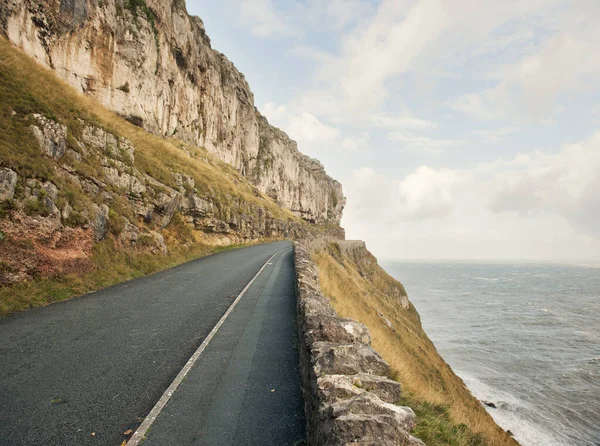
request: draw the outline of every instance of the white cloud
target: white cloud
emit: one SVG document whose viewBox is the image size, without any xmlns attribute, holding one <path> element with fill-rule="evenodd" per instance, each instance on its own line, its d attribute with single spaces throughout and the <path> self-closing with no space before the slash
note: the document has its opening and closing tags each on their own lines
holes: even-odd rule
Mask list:
<svg viewBox="0 0 600 446">
<path fill-rule="evenodd" d="M 449 214 L 453 207 L 457 188 L 467 180 L 466 174 L 450 169 L 435 169 L 425 166 L 421 166 L 414 172 L 410 174 L 399 183 L 398 188 L 399 195 L 398 200 L 398 211 L 401 217 L 412 220 L 419 220 L 444 217 Z"/>
<path fill-rule="evenodd" d="M 349 199 L 345 221 L 350 238 L 359 234 L 373 244 L 375 249 L 385 257 L 437 258 L 540 258 L 580 260 L 587 258 L 599 259 L 600 237 L 600 136 L 600 132 L 579 143 L 566 145 L 555 153 L 538 151 L 527 154 L 520 154 L 508 159 L 501 158 L 462 170 L 421 166 L 399 180 L 368 168 L 356 169 L 347 185 Z"/>
<path fill-rule="evenodd" d="M 367 149 L 369 147 L 370 137 L 369 133 L 365 132 L 361 132 L 352 137 L 344 138 L 341 143 L 342 150 L 350 152 L 355 152 L 361 150 Z"/>
<path fill-rule="evenodd" d="M 270 0 L 229 0 L 238 3 L 248 29 L 262 38 L 247 42 L 248 50 L 284 63 L 269 65 L 267 76 L 278 75 L 295 87 L 291 89 L 262 87 L 255 96 L 270 101 L 261 109 L 270 120 L 299 142 L 299 149 L 321 159 L 330 171 L 343 182 L 349 201 L 344 222 L 350 236 L 364 238 L 383 251 L 396 250 L 389 256 L 474 257 L 600 257 L 600 186 L 599 135 L 576 144 L 564 145 L 564 141 L 579 141 L 599 123 L 600 61 L 596 56 L 600 47 L 600 4 L 594 0 L 451 0 L 345 0 L 289 2 Z M 260 62 L 243 69 L 265 79 Z M 516 149 L 506 145 L 513 142 L 523 153 L 506 159 Z M 295 98 L 289 95 L 308 85 Z M 553 127 L 537 125 L 553 121 Z"/>
<path fill-rule="evenodd" d="M 375 114 L 371 117 L 371 121 L 374 126 L 381 128 L 396 128 L 403 129 L 426 130 L 436 128 L 437 125 L 432 121 L 416 118 L 411 116 L 395 115 L 388 113 L 378 113 L 380 114 Z"/>
<path fill-rule="evenodd" d="M 263 105 L 262 110 L 267 119 L 274 125 L 283 129 L 302 146 L 304 144 L 311 146 L 325 144 L 330 144 L 335 141 L 341 144 L 339 141 L 341 134 L 339 129 L 324 122 L 311 113 L 293 110 L 283 105 L 279 105 L 273 102 L 268 102 Z"/>
<path fill-rule="evenodd" d="M 500 117 L 499 113 L 492 108 L 494 108 L 490 103 L 494 103 L 498 93 L 494 89 L 490 89 L 478 94 L 470 93 L 462 95 L 450 101 L 449 106 L 455 110 L 463 113 L 473 118 L 487 120 L 493 120 Z"/>
<path fill-rule="evenodd" d="M 304 112 L 297 114 L 292 114 L 289 118 L 286 129 L 293 138 L 300 142 L 307 142 L 311 143 L 318 142 L 324 142 L 337 139 L 340 135 L 340 130 L 334 127 L 328 125 L 319 120 L 316 116 L 306 112 Z"/>
<path fill-rule="evenodd" d="M 401 180 L 390 179 L 367 166 L 353 171 L 353 181 L 349 186 L 351 194 L 348 212 L 359 217 L 388 224 L 398 220 L 413 221 L 442 218 L 448 215 L 452 209 L 457 191 L 469 180 L 465 173 L 448 169 L 435 169 L 425 166 L 421 166 Z"/>
<path fill-rule="evenodd" d="M 556 106 L 561 94 L 575 94 L 587 91 L 600 91 L 600 86 L 596 81 L 600 71 L 600 63 L 595 57 L 591 57 L 600 43 L 600 32 L 595 30 L 591 32 L 565 31 L 552 35 L 541 46 L 512 64 L 505 65 L 486 75 L 489 80 L 498 80 L 495 86 L 478 93 L 467 93 L 451 101 L 449 106 L 476 119 L 495 119 L 499 118 L 521 120 L 525 117 L 537 120 L 544 119 L 559 112 L 561 107 Z"/>
<path fill-rule="evenodd" d="M 292 24 L 285 15 L 276 8 L 272 0 L 239 0 L 238 5 L 243 23 L 248 26 L 253 34 L 260 37 L 273 37 L 282 36 L 286 37 L 301 36 L 302 32 L 301 28 Z"/>
<path fill-rule="evenodd" d="M 501 142 L 508 136 L 513 134 L 517 131 L 516 127 L 499 127 L 491 129 L 486 129 L 474 130 L 470 133 L 477 138 L 477 142 L 485 144 L 496 144 Z"/>
<path fill-rule="evenodd" d="M 448 148 L 456 146 L 464 142 L 460 140 L 439 139 L 416 135 L 412 132 L 406 130 L 402 131 L 395 131 L 387 134 L 388 141 L 401 142 L 402 146 L 398 149 L 405 152 L 418 153 L 439 154 L 444 152 Z"/>
<path fill-rule="evenodd" d="M 394 188 L 394 184 L 388 179 L 371 168 L 367 167 L 363 167 L 352 171 L 352 181 L 345 186 L 345 189 L 351 198 L 345 213 L 350 214 L 350 218 L 366 222 L 384 222 L 389 223 L 393 218 L 395 211 L 393 204 L 395 199 Z"/>
<path fill-rule="evenodd" d="M 507 163 L 496 163 L 498 172 L 491 186 L 490 207 L 494 212 L 511 211 L 527 216 L 539 212 L 550 212 L 563 217 L 573 224 L 577 229 L 596 237 L 600 238 L 600 169 L 600 131 L 587 140 L 577 144 L 567 145 L 557 153 L 550 155 L 539 152 L 529 156 L 522 155 Z"/>
<path fill-rule="evenodd" d="M 273 102 L 268 102 L 263 105 L 262 109 L 262 113 L 268 118 L 266 119 L 272 120 L 275 122 L 280 120 L 285 117 L 287 112 L 287 108 L 283 105 L 279 105 Z"/>
</svg>

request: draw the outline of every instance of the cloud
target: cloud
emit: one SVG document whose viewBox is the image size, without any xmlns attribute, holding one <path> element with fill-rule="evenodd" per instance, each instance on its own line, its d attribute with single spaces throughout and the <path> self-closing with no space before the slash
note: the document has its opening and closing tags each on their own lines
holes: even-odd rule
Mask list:
<svg viewBox="0 0 600 446">
<path fill-rule="evenodd" d="M 284 118 L 287 112 L 287 108 L 283 105 L 279 105 L 274 102 L 270 101 L 265 103 L 262 108 L 262 112 L 269 120 L 278 121 Z"/>
<path fill-rule="evenodd" d="M 455 110 L 463 113 L 472 118 L 486 120 L 493 120 L 498 118 L 501 116 L 495 108 L 497 108 L 497 101 L 498 93 L 495 89 L 490 89 L 478 94 L 470 93 L 462 95 L 448 102 L 448 105 Z"/>
<path fill-rule="evenodd" d="M 476 119 L 509 119 L 520 120 L 525 117 L 537 120 L 544 119 L 559 112 L 557 102 L 562 94 L 575 94 L 587 91 L 600 91 L 600 86 L 596 81 L 600 71 L 600 62 L 591 56 L 600 43 L 600 32 L 595 30 L 591 32 L 580 32 L 572 30 L 557 33 L 546 39 L 543 45 L 511 64 L 507 64 L 486 75 L 488 79 L 497 81 L 494 86 L 477 93 L 463 94 L 448 103 L 452 108 Z"/>
<path fill-rule="evenodd" d="M 457 171 L 449 169 L 434 169 L 426 166 L 422 166 L 404 178 L 398 185 L 398 210 L 401 217 L 406 219 L 417 220 L 445 217 L 450 213 L 454 204 L 456 188 L 466 181 L 465 175 Z"/>
<path fill-rule="evenodd" d="M 345 212 L 350 219 L 368 222 L 388 223 L 389 221 L 393 220 L 395 211 L 393 204 L 395 199 L 393 182 L 370 167 L 363 167 L 352 171 L 352 181 L 345 186 L 345 189 L 351 198 Z"/>
<path fill-rule="evenodd" d="M 371 117 L 371 121 L 374 126 L 381 128 L 394 128 L 403 129 L 426 130 L 437 128 L 437 126 L 434 122 L 417 118 L 411 116 L 395 115 L 388 113 L 378 113 L 380 114 L 375 114 Z"/>
<path fill-rule="evenodd" d="M 352 137 L 344 138 L 341 143 L 342 150 L 349 152 L 354 152 L 368 148 L 370 140 L 370 135 L 366 132 L 361 132 Z"/>
<path fill-rule="evenodd" d="M 293 138 L 300 142 L 309 142 L 309 143 L 330 141 L 339 138 L 340 134 L 340 130 L 334 127 L 328 125 L 319 120 L 316 116 L 306 112 L 301 112 L 301 113 L 289 115 L 287 126 L 286 124 L 286 129 Z"/>
<path fill-rule="evenodd" d="M 576 228 L 592 236 L 600 238 L 600 178 L 600 131 L 582 143 L 567 145 L 555 154 L 551 155 L 539 152 L 529 156 L 522 155 L 505 164 L 497 163 L 495 168 L 499 170 L 492 184 L 489 205 L 490 209 L 495 212 L 511 211 L 526 216 L 541 212 L 549 212 L 564 217 Z"/>
<path fill-rule="evenodd" d="M 436 169 L 425 166 L 421 166 L 399 181 L 385 176 L 368 167 L 364 167 L 353 171 L 353 180 L 350 187 L 351 198 L 348 211 L 358 217 L 390 223 L 397 220 L 414 221 L 442 218 L 448 215 L 453 208 L 456 191 L 468 180 L 464 173 L 448 169 Z"/>
<path fill-rule="evenodd" d="M 250 30 L 255 35 L 261 37 L 298 37 L 302 35 L 302 29 L 292 24 L 283 12 L 279 11 L 275 6 L 272 0 L 239 0 L 238 5 L 242 21 Z"/>
<path fill-rule="evenodd" d="M 240 47 L 256 61 L 242 68 L 252 81 L 257 99 L 268 102 L 261 108 L 270 121 L 299 142 L 299 149 L 320 159 L 332 175 L 343 182 L 349 203 L 343 221 L 350 235 L 366 239 L 383 251 L 395 249 L 403 256 L 468 257 L 600 257 L 598 160 L 599 136 L 585 140 L 600 124 L 600 59 L 593 57 L 600 46 L 600 3 L 595 0 L 513 0 L 502 2 L 487 0 L 305 0 L 299 3 L 276 0 L 226 0 L 240 15 L 250 33 L 228 34 L 227 45 L 241 35 Z M 264 80 L 276 75 L 292 88 L 273 88 Z M 204 0 L 206 12 L 222 3 Z M 263 64 L 262 57 L 276 63 Z"/>
<path fill-rule="evenodd" d="M 460 140 L 439 139 L 417 135 L 410 131 L 405 130 L 387 133 L 387 138 L 389 141 L 400 142 L 404 144 L 400 148 L 400 150 L 405 152 L 418 153 L 439 154 L 444 152 L 448 148 L 456 146 L 464 142 Z"/>
<path fill-rule="evenodd" d="M 283 129 L 294 139 L 301 144 L 304 143 L 308 145 L 331 143 L 333 141 L 339 141 L 341 134 L 339 129 L 324 122 L 311 113 L 291 109 L 283 105 L 279 105 L 273 102 L 266 102 L 262 108 L 263 112 L 267 118 L 275 125 Z"/>
<path fill-rule="evenodd" d="M 382 174 L 370 166 L 353 171 L 352 181 L 346 182 L 349 200 L 344 222 L 350 237 L 361 234 L 387 258 L 410 257 L 418 258 L 534 258 L 567 259 L 599 258 L 597 252 L 600 247 L 600 169 L 600 131 L 588 139 L 575 144 L 566 145 L 554 153 L 540 151 L 503 158 L 464 169 L 435 168 L 430 166 L 421 166 L 399 179 Z"/>
<path fill-rule="evenodd" d="M 484 144 L 496 144 L 501 142 L 508 136 L 513 134 L 517 131 L 516 127 L 513 126 L 509 127 L 499 127 L 491 129 L 485 129 L 475 130 L 471 131 L 471 134 L 476 137 L 478 142 Z"/>
</svg>

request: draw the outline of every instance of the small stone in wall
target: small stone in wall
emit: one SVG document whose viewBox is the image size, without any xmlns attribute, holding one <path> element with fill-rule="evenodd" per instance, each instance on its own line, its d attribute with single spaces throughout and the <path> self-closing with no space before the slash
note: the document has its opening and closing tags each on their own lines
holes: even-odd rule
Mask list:
<svg viewBox="0 0 600 446">
<path fill-rule="evenodd" d="M 312 360 L 314 371 L 317 377 L 332 374 L 343 374 L 354 375 L 360 373 L 368 373 L 383 376 L 387 375 L 389 371 L 389 366 L 372 347 L 361 344 L 334 344 L 326 342 L 317 342 L 313 344 Z"/>
</svg>

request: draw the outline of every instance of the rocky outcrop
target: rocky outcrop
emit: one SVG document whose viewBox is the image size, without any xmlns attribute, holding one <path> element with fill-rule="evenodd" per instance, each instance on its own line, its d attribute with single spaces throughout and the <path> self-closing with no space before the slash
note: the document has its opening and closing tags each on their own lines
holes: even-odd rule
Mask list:
<svg viewBox="0 0 600 446">
<path fill-rule="evenodd" d="M 93 97 L 131 122 L 159 135 L 174 137 L 202 146 L 222 160 L 234 167 L 260 190 L 307 221 L 339 223 L 345 203 L 341 185 L 328 176 L 319 162 L 301 154 L 296 145 L 286 134 L 271 126 L 255 108 L 253 95 L 244 77 L 225 56 L 212 49 L 201 19 L 189 16 L 182 0 L 0 0 L 0 25 L 5 35 L 14 43 L 82 92 Z M 61 127 L 36 135 L 49 155 L 58 158 L 65 154 Z"/>
<path fill-rule="evenodd" d="M 307 425 L 307 443 L 312 446 L 340 446 L 349 444 L 395 446 L 424 446 L 423 442 L 409 434 L 415 426 L 415 414 L 410 408 L 397 405 L 401 397 L 401 384 L 388 378 L 389 366 L 371 346 L 371 340 L 368 330 L 363 324 L 338 317 L 326 298 L 320 292 L 316 265 L 311 261 L 309 249 L 304 243 L 295 243 L 296 291 L 298 302 L 298 318 L 301 368 Z"/>
<path fill-rule="evenodd" d="M 15 187 L 18 179 L 17 173 L 10 169 L 4 168 L 0 168 L 0 202 L 11 200 L 13 199 L 15 192 Z"/>
<path fill-rule="evenodd" d="M 26 175 L 32 171 L 0 167 L 0 218 L 0 234 L 0 238 L 18 246 L 10 249 L 0 249 L 0 284 L 10 284 L 49 274 L 85 273 L 91 269 L 91 250 L 94 244 L 111 238 L 122 249 L 167 254 L 169 250 L 162 232 L 178 215 L 178 225 L 186 228 L 190 240 L 177 240 L 183 245 L 199 242 L 220 245 L 249 242 L 263 238 L 295 238 L 306 234 L 309 224 L 273 216 L 259 204 L 269 201 L 266 197 L 250 203 L 241 197 L 220 193 L 216 185 L 210 190 L 199 187 L 193 177 L 181 172 L 169 171 L 173 179 L 167 184 L 135 167 L 136 148 L 132 142 L 97 125 L 81 120 L 76 123 L 78 131 L 38 114 L 30 114 L 26 128 L 33 136 L 32 141 L 44 161 L 43 165 L 52 180 Z"/>
</svg>

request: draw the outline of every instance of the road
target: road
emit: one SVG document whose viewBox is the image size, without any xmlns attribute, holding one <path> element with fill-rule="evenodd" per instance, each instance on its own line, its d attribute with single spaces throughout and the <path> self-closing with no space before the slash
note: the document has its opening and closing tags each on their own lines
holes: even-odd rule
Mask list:
<svg viewBox="0 0 600 446">
<path fill-rule="evenodd" d="M 123 432 L 136 429 L 240 293 L 275 253 L 279 252 L 264 268 L 219 329 L 150 429 L 143 444 L 164 446 L 193 444 L 232 445 L 293 445 L 304 437 L 303 404 L 300 389 L 291 244 L 286 241 L 225 252 L 194 261 L 147 277 L 121 284 L 81 297 L 0 320 L 0 445 L 119 445 L 128 438 Z"/>
</svg>

